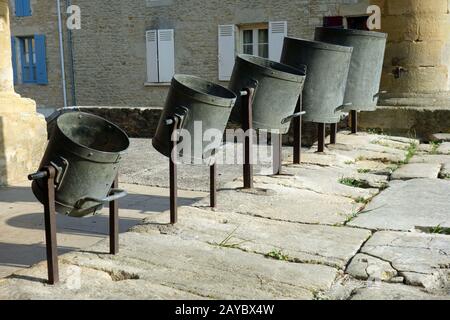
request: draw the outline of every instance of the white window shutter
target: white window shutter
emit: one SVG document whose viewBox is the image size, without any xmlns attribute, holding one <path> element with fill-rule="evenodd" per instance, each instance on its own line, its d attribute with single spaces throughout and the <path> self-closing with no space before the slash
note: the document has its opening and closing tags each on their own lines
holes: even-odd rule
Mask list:
<svg viewBox="0 0 450 320">
<path fill-rule="evenodd" d="M 230 80 L 233 70 L 235 62 L 235 25 L 219 25 L 218 32 L 218 58 L 219 80 L 222 81 L 226 81 Z"/>
<path fill-rule="evenodd" d="M 280 60 L 283 47 L 284 39 L 287 35 L 287 21 L 279 21 L 277 22 L 269 22 L 269 59 L 273 61 L 279 62 Z"/>
<path fill-rule="evenodd" d="M 174 33 L 174 29 L 167 29 L 165 30 L 158 30 L 158 42 L 159 80 L 161 82 L 170 82 L 175 72 Z"/>
<path fill-rule="evenodd" d="M 147 75 L 147 82 L 159 82 L 158 59 L 158 47 L 157 34 L 157 30 L 147 30 L 146 33 L 146 43 Z"/>
</svg>

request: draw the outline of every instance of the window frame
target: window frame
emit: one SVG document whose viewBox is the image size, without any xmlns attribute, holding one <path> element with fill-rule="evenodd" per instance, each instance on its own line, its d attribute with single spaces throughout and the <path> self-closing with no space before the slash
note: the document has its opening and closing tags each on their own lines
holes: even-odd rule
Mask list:
<svg viewBox="0 0 450 320">
<path fill-rule="evenodd" d="M 19 41 L 19 54 L 21 66 L 21 78 L 23 84 L 38 84 L 37 69 L 36 44 L 35 40 L 35 36 L 23 36 L 21 37 L 16 37 Z M 26 50 L 26 42 L 28 46 L 28 53 Z M 28 58 L 28 63 L 26 62 L 26 58 Z"/>
<path fill-rule="evenodd" d="M 265 23 L 254 24 L 242 25 L 238 25 L 239 31 L 239 39 L 240 37 L 239 44 L 240 44 L 239 49 L 239 53 L 244 53 L 244 45 L 246 45 L 244 42 L 244 32 L 251 30 L 252 32 L 252 41 L 253 51 L 252 55 L 262 57 L 268 59 L 270 46 L 269 39 L 269 22 Z M 267 33 L 267 42 L 260 42 L 259 35 L 260 30 L 265 30 Z M 260 45 L 267 45 L 267 57 L 260 56 L 260 51 L 259 49 Z"/>
</svg>

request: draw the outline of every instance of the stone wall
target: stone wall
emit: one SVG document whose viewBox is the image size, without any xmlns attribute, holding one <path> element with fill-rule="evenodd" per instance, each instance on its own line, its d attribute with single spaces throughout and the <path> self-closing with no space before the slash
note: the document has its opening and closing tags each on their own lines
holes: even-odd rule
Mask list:
<svg viewBox="0 0 450 320">
<path fill-rule="evenodd" d="M 382 80 L 382 89 L 390 92 L 392 96 L 400 96 L 415 95 L 423 93 L 438 93 L 447 92 L 450 88 L 450 79 L 449 75 L 450 65 L 450 25 L 449 0 L 434 0 L 430 1 L 418 0 L 371 0 L 382 8 L 382 31 L 389 34 Z"/>
<path fill-rule="evenodd" d="M 32 16 L 28 17 L 16 17 L 14 14 L 14 1 L 10 1 L 11 11 L 11 25 L 12 35 L 17 36 L 32 36 L 36 34 L 46 35 L 47 70 L 48 72 L 48 85 L 28 84 L 16 84 L 15 89 L 19 94 L 34 99 L 39 107 L 53 107 L 58 108 L 64 106 L 61 79 L 60 51 L 56 1 L 51 1 L 31 0 Z M 69 73 L 70 65 L 66 60 L 66 70 L 67 86 L 69 89 L 71 85 Z M 63 27 L 64 39 L 67 40 L 67 29 Z M 68 52 L 67 41 L 65 41 L 65 47 L 66 57 Z M 62 12 L 65 11 L 65 4 L 62 0 Z M 71 105 L 70 94 L 70 89 L 68 94 L 69 98 L 69 105 Z"/>
<path fill-rule="evenodd" d="M 288 35 L 297 37 L 312 38 L 315 27 L 322 25 L 322 16 L 337 14 L 339 5 L 354 3 L 358 0 L 268 0 L 249 1 L 223 0 L 157 1 L 135 0 L 128 1 L 112 0 L 106 5 L 97 1 L 85 0 L 73 0 L 72 3 L 80 6 L 82 18 L 82 29 L 73 32 L 77 99 L 78 105 L 152 107 L 162 107 L 168 88 L 164 85 L 144 86 L 146 79 L 146 62 L 145 31 L 149 29 L 175 28 L 175 40 L 176 72 L 197 75 L 217 82 L 218 74 L 218 40 L 217 29 L 219 24 L 235 24 L 254 23 L 283 20 L 288 21 Z M 49 70 L 57 76 L 58 70 L 56 66 L 57 60 L 50 52 Z M 37 96 L 38 104 L 58 103 L 57 99 L 52 101 L 40 99 L 39 92 L 30 96 Z M 58 97 L 60 92 L 49 92 L 49 96 Z M 60 84 L 53 77 L 51 83 Z M 48 12 L 55 11 L 49 7 Z"/>
</svg>

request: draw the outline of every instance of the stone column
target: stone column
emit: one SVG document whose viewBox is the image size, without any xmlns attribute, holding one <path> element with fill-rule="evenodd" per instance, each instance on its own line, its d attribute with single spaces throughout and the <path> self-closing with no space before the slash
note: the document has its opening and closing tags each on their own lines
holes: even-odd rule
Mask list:
<svg viewBox="0 0 450 320">
<path fill-rule="evenodd" d="M 13 72 L 11 54 L 11 41 L 8 0 L 0 0 L 0 185 L 11 185 L 24 182 L 28 174 L 37 169 L 41 157 L 47 140 L 46 125 L 45 118 L 36 112 L 36 105 L 33 100 L 22 98 L 14 92 L 13 79 Z"/>
<path fill-rule="evenodd" d="M 382 10 L 382 31 L 389 34 L 384 65 L 382 81 L 382 89 L 390 92 L 380 102 L 384 105 L 419 105 L 430 104 L 435 105 L 443 102 L 447 99 L 450 88 L 450 29 L 449 0 L 373 0 L 372 3 L 379 5 Z"/>
</svg>

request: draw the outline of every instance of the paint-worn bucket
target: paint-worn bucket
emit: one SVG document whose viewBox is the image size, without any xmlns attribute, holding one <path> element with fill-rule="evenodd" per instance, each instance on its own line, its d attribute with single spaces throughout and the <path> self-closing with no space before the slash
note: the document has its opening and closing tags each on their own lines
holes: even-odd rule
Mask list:
<svg viewBox="0 0 450 320">
<path fill-rule="evenodd" d="M 353 47 L 353 51 L 344 102 L 346 104 L 351 103 L 352 105 L 344 109 L 344 111 L 354 110 L 367 111 L 374 111 L 377 107 L 382 70 L 387 38 L 387 34 L 378 32 L 361 30 L 334 28 L 325 28 L 321 27 L 316 29 L 315 36 L 315 40 L 339 45 Z"/>
<path fill-rule="evenodd" d="M 197 77 L 188 75 L 175 75 L 172 80 L 171 87 L 167 97 L 166 103 L 159 122 L 156 134 L 152 141 L 152 143 L 156 150 L 165 156 L 170 157 L 172 152 L 171 141 L 173 126 L 166 124 L 166 120 L 175 117 L 183 118 L 183 120 L 179 129 L 184 129 L 191 136 L 191 160 L 202 160 L 210 157 L 215 150 L 206 151 L 211 142 L 203 138 L 207 129 L 214 129 L 222 135 L 225 129 L 236 100 L 236 95 L 231 91 L 224 87 Z M 197 122 L 197 130 L 194 129 Z"/>
<path fill-rule="evenodd" d="M 294 113 L 298 99 L 302 91 L 306 75 L 306 70 L 305 66 L 299 65 L 295 68 L 259 57 L 248 55 L 238 55 L 236 61 L 230 83 L 228 87 L 238 95 L 241 90 L 249 87 L 256 88 L 253 103 L 253 126 L 255 129 L 276 130 L 283 134 L 288 132 L 290 125 L 290 120 L 286 122 Z M 239 98 L 231 116 L 231 120 L 241 124 L 241 106 Z"/>
<path fill-rule="evenodd" d="M 302 117 L 305 121 L 321 123 L 335 123 L 339 122 L 344 106 L 344 97 L 352 52 L 353 48 L 319 42 L 287 37 L 284 41 L 284 45 L 281 60 L 282 63 L 295 67 L 306 65 L 308 72 L 303 91 L 303 109 L 307 113 Z"/>
<path fill-rule="evenodd" d="M 48 123 L 51 127 L 51 133 L 46 151 L 40 164 L 40 168 L 51 165 L 57 170 L 55 195 L 57 212 L 74 217 L 80 217 L 96 213 L 108 202 L 126 195 L 126 191 L 110 189 L 118 173 L 120 160 L 130 144 L 129 139 L 124 131 L 112 123 L 100 117 L 91 114 L 80 112 L 70 112 L 61 114 Z M 33 192 L 40 202 L 44 204 L 46 191 L 45 180 L 34 180 L 32 186 Z"/>
</svg>

